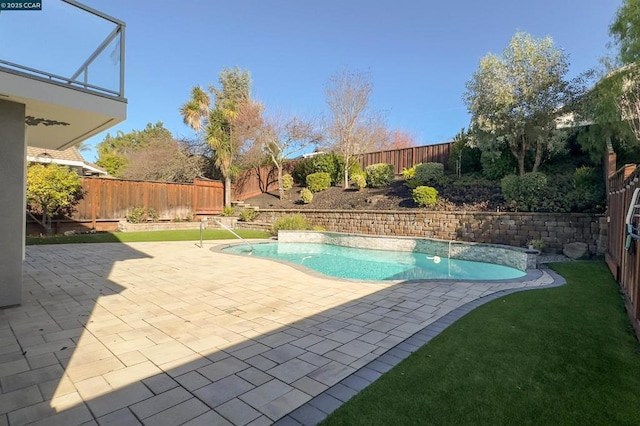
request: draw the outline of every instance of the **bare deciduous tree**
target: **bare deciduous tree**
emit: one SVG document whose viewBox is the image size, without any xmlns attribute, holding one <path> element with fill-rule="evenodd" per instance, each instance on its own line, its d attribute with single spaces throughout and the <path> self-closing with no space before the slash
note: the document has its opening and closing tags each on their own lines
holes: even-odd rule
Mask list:
<svg viewBox="0 0 640 426">
<path fill-rule="evenodd" d="M 283 170 L 283 166 L 287 158 L 295 154 L 300 152 L 311 145 L 317 144 L 320 140 L 321 136 L 316 130 L 315 122 L 303 120 L 295 116 L 291 118 L 286 119 L 279 115 L 267 119 L 261 135 L 262 146 L 270 161 L 277 168 L 279 191 L 279 198 L 284 199 L 284 193 L 282 181 Z"/>
<path fill-rule="evenodd" d="M 186 183 L 204 175 L 206 164 L 205 157 L 190 153 L 186 145 L 172 138 L 150 140 L 147 147 L 126 154 L 127 166 L 120 174 L 124 179 L 145 180 Z"/>
<path fill-rule="evenodd" d="M 402 130 L 396 129 L 391 133 L 389 141 L 391 143 L 387 149 L 397 149 L 408 148 L 417 146 L 415 136 L 407 132 Z"/>
<path fill-rule="evenodd" d="M 368 151 L 375 143 L 380 134 L 379 129 L 382 122 L 381 115 L 369 112 L 369 99 L 373 89 L 372 83 L 369 75 L 364 73 L 352 73 L 347 70 L 343 70 L 330 78 L 326 87 L 326 99 L 331 115 L 327 128 L 328 135 L 332 142 L 331 148 L 340 153 L 344 159 L 344 188 L 349 188 L 349 166 L 351 158 Z"/>
</svg>

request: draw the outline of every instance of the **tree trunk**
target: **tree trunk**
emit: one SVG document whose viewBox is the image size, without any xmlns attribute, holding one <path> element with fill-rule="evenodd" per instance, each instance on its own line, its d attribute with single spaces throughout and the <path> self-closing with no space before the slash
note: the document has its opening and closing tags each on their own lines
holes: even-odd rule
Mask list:
<svg viewBox="0 0 640 426">
<path fill-rule="evenodd" d="M 522 176 L 525 174 L 525 160 L 527 149 L 526 136 L 521 136 L 520 140 L 520 144 L 517 143 L 509 144 L 512 153 L 516 158 L 518 162 L 518 167 L 519 175 Z"/>
<path fill-rule="evenodd" d="M 349 161 L 350 157 L 345 155 L 344 160 L 344 183 L 343 188 L 348 190 L 349 186 Z"/>
<path fill-rule="evenodd" d="M 279 196 L 279 199 L 282 200 L 284 199 L 284 192 L 282 178 L 282 165 L 280 164 L 276 164 L 278 175 Z"/>
<path fill-rule="evenodd" d="M 231 180 L 229 176 L 225 176 L 224 189 L 224 206 L 226 207 L 230 207 L 231 205 Z"/>
<path fill-rule="evenodd" d="M 510 150 L 512 154 L 516 157 L 518 164 L 518 172 L 520 176 L 524 175 L 525 173 L 525 154 L 526 152 L 523 145 L 522 150 L 519 149 L 519 147 L 510 145 Z"/>
<path fill-rule="evenodd" d="M 537 172 L 540 165 L 542 161 L 542 159 L 544 152 L 544 141 L 540 138 L 539 137 L 536 146 L 536 150 L 535 159 L 533 167 L 532 172 Z"/>
<path fill-rule="evenodd" d="M 45 230 L 46 235 L 52 235 L 53 233 L 51 222 L 51 218 L 45 213 L 47 212 L 43 212 L 41 224 Z"/>
</svg>

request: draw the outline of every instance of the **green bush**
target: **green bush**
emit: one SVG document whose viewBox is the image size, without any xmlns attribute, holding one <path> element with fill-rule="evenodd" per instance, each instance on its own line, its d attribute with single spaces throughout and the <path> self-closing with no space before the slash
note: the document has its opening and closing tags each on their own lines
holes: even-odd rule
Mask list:
<svg viewBox="0 0 640 426">
<path fill-rule="evenodd" d="M 368 186 L 373 187 L 380 187 L 389 186 L 394 180 L 394 166 L 391 164 L 380 163 L 370 165 L 365 168 L 366 178 L 366 182 Z"/>
<path fill-rule="evenodd" d="M 342 158 L 338 155 L 333 153 L 328 153 L 315 156 L 312 159 L 312 173 L 328 173 L 332 182 L 335 183 L 335 179 L 339 176 L 342 169 L 341 164 L 343 164 Z"/>
<path fill-rule="evenodd" d="M 444 176 L 444 165 L 440 163 L 428 162 L 429 163 L 420 164 L 415 167 L 415 174 L 414 178 L 419 186 L 432 185 L 438 183 L 440 179 Z"/>
<path fill-rule="evenodd" d="M 546 194 L 547 182 L 547 177 L 543 173 L 538 172 L 534 173 L 527 173 L 523 176 L 509 175 L 504 177 L 501 181 L 501 185 L 504 198 L 512 207 L 522 211 L 537 211 L 541 209 L 544 203 L 544 199 Z"/>
<path fill-rule="evenodd" d="M 312 192 L 319 192 L 328 189 L 331 185 L 331 178 L 329 173 L 323 172 L 316 173 L 312 173 L 306 177 L 306 185 L 308 189 Z"/>
<path fill-rule="evenodd" d="M 293 187 L 294 182 L 293 177 L 289 174 L 284 174 L 282 177 L 282 189 L 285 191 L 290 191 Z"/>
<path fill-rule="evenodd" d="M 422 207 L 430 207 L 434 206 L 437 202 L 438 191 L 435 188 L 427 186 L 419 186 L 412 191 L 413 199 L 417 206 Z"/>
<path fill-rule="evenodd" d="M 257 218 L 259 214 L 256 210 L 252 209 L 244 209 L 240 212 L 239 217 L 241 221 L 247 222 L 251 222 Z"/>
<path fill-rule="evenodd" d="M 416 170 L 416 168 L 422 163 L 419 163 L 408 169 L 403 169 L 401 173 L 402 173 L 403 178 L 408 181 L 415 178 Z"/>
<path fill-rule="evenodd" d="M 313 193 L 307 188 L 303 188 L 300 193 L 300 197 L 303 203 L 305 204 L 309 204 L 312 202 L 313 198 Z"/>
<path fill-rule="evenodd" d="M 306 218 L 301 215 L 295 214 L 281 217 L 272 225 L 272 229 L 271 231 L 272 235 L 277 235 L 279 230 L 309 230 L 309 224 Z"/>
<path fill-rule="evenodd" d="M 339 185 L 343 183 L 344 179 L 344 159 L 339 153 L 327 153 L 308 158 L 302 160 L 297 163 L 294 169 L 293 174 L 294 181 L 302 185 L 306 184 L 306 178 L 309 174 L 321 172 L 330 173 L 332 185 Z M 349 176 L 353 176 L 354 174 L 362 171 L 361 166 L 357 159 L 352 157 L 350 160 L 349 171 Z"/>
<path fill-rule="evenodd" d="M 582 212 L 585 211 L 602 211 L 606 203 L 605 179 L 601 172 L 592 167 L 583 166 L 578 168 L 574 171 L 572 180 L 573 188 L 574 210 Z"/>
<path fill-rule="evenodd" d="M 461 161 L 460 168 L 461 174 L 479 172 L 482 170 L 481 155 L 480 149 L 471 147 L 467 145 L 468 139 L 466 138 L 455 141 L 452 145 L 447 165 L 449 170 L 456 172 L 457 162 Z"/>
<path fill-rule="evenodd" d="M 235 213 L 235 208 L 231 206 L 224 206 L 222 212 L 222 216 L 228 217 L 229 216 L 234 216 L 236 212 Z"/>
<path fill-rule="evenodd" d="M 314 168 L 313 157 L 305 158 L 299 161 L 295 166 L 293 171 L 292 176 L 295 182 L 303 186 L 306 182 L 306 177 L 310 174 L 315 172 Z"/>
<path fill-rule="evenodd" d="M 517 161 L 513 155 L 507 150 L 502 151 L 492 152 L 488 151 L 482 152 L 481 157 L 482 172 L 484 176 L 492 180 L 499 180 L 510 174 L 515 174 L 517 171 Z"/>
<path fill-rule="evenodd" d="M 148 222 L 148 221 L 155 222 L 159 221 L 159 215 L 155 209 L 151 208 L 147 210 L 143 207 L 137 207 L 132 209 L 127 216 L 127 221 L 134 224 Z"/>
<path fill-rule="evenodd" d="M 132 209 L 131 209 L 128 215 L 127 216 L 127 221 L 131 223 L 137 224 L 138 223 L 146 222 L 147 218 L 146 212 L 144 208 L 145 207 L 137 207 Z"/>
<path fill-rule="evenodd" d="M 366 174 L 362 172 L 358 173 L 355 173 L 352 177 L 353 186 L 358 190 L 360 190 L 366 187 Z"/>
<path fill-rule="evenodd" d="M 151 221 L 152 222 L 158 222 L 159 220 L 159 213 L 153 208 L 149 208 L 147 212 L 147 220 Z"/>
</svg>

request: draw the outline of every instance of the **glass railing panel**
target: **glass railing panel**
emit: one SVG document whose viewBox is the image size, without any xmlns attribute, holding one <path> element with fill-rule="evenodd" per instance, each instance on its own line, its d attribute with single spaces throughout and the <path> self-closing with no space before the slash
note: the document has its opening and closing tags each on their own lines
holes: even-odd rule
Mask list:
<svg viewBox="0 0 640 426">
<path fill-rule="evenodd" d="M 42 4 L 42 10 L 8 11 L 0 11 L 0 67 L 40 77 L 111 96 L 123 97 L 123 63 L 120 50 L 124 47 L 124 26 L 72 4 L 61 0 L 48 0 Z"/>
</svg>

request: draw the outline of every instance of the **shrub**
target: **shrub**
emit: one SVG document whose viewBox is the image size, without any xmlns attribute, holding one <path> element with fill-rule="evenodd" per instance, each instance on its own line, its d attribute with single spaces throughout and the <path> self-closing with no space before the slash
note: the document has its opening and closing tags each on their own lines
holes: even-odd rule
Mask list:
<svg viewBox="0 0 640 426">
<path fill-rule="evenodd" d="M 234 216 L 235 214 L 235 208 L 231 206 L 224 206 L 222 212 L 222 216 L 228 217 L 229 216 Z"/>
<path fill-rule="evenodd" d="M 319 192 L 328 189 L 331 185 L 331 177 L 329 173 L 323 172 L 316 173 L 312 173 L 306 177 L 306 185 L 308 189 L 312 192 Z"/>
<path fill-rule="evenodd" d="M 300 197 L 303 203 L 305 204 L 309 204 L 312 202 L 313 198 L 313 193 L 307 188 L 303 188 L 300 193 Z"/>
<path fill-rule="evenodd" d="M 534 173 L 527 173 L 523 176 L 509 175 L 504 177 L 501 181 L 501 185 L 504 198 L 511 206 L 521 211 L 535 211 L 539 210 L 543 203 L 547 185 L 547 177 L 543 173 L 538 172 Z"/>
<path fill-rule="evenodd" d="M 423 163 L 419 163 L 408 169 L 403 169 L 402 172 L 403 178 L 408 181 L 415 178 L 416 170 L 417 167 Z"/>
<path fill-rule="evenodd" d="M 277 235 L 279 230 L 305 230 L 309 229 L 309 225 L 307 219 L 301 215 L 295 214 L 281 217 L 273 224 L 271 231 L 273 235 Z"/>
<path fill-rule="evenodd" d="M 259 214 L 256 210 L 252 209 L 244 209 L 240 212 L 239 217 L 241 221 L 247 222 L 251 222 L 257 218 Z"/>
<path fill-rule="evenodd" d="M 153 208 L 149 208 L 147 212 L 147 220 L 149 220 L 152 222 L 158 222 L 159 218 L 159 213 Z"/>
<path fill-rule="evenodd" d="M 344 163 L 342 157 L 334 153 L 328 153 L 315 156 L 312 160 L 313 167 L 312 168 L 312 173 L 328 173 L 330 177 L 330 182 L 335 184 L 342 180 L 340 177 L 342 176 L 342 168 Z"/>
<path fill-rule="evenodd" d="M 593 167 L 582 166 L 576 169 L 573 174 L 572 179 L 573 186 L 572 195 L 574 202 L 574 209 L 578 211 L 599 211 L 603 210 L 606 203 L 606 199 L 604 177 Z"/>
<path fill-rule="evenodd" d="M 533 239 L 529 241 L 528 240 L 527 246 L 532 248 L 541 252 L 544 252 L 546 246 L 544 241 L 540 239 Z"/>
<path fill-rule="evenodd" d="M 508 175 L 516 173 L 517 167 L 517 162 L 514 156 L 509 151 L 505 150 L 503 151 L 498 151 L 494 152 L 488 151 L 482 152 L 480 159 L 484 176 L 492 180 L 499 180 Z"/>
<path fill-rule="evenodd" d="M 461 174 L 479 172 L 482 170 L 481 155 L 480 149 L 471 147 L 467 144 L 468 142 L 467 138 L 456 140 L 452 145 L 448 162 L 448 169 L 454 172 L 457 170 L 457 164 L 460 160 L 460 168 Z"/>
<path fill-rule="evenodd" d="M 293 187 L 294 182 L 293 177 L 289 174 L 284 174 L 282 177 L 282 189 L 285 191 L 290 191 Z"/>
<path fill-rule="evenodd" d="M 314 173 L 314 164 L 313 162 L 314 158 L 304 158 L 297 163 L 294 168 L 292 177 L 297 184 L 304 185 L 306 182 L 306 178 L 309 174 Z"/>
<path fill-rule="evenodd" d="M 419 186 L 412 191 L 413 201 L 420 207 L 430 207 L 434 206 L 437 202 L 437 198 L 438 192 L 435 188 L 427 186 Z"/>
<path fill-rule="evenodd" d="M 394 178 L 394 166 L 391 164 L 380 163 L 370 165 L 365 168 L 366 178 L 366 182 L 368 186 L 373 187 L 380 187 L 389 186 L 393 182 Z"/>
<path fill-rule="evenodd" d="M 131 209 L 127 217 L 127 221 L 134 224 L 141 223 L 149 221 L 153 222 L 157 222 L 159 219 L 159 215 L 155 209 L 151 208 L 145 211 L 144 207 L 138 207 Z"/>
<path fill-rule="evenodd" d="M 421 186 L 426 185 L 432 185 L 437 183 L 444 175 L 444 165 L 440 163 L 429 162 L 429 163 L 420 164 L 415 167 L 415 174 L 414 178 L 417 183 Z"/>
<path fill-rule="evenodd" d="M 353 186 L 358 190 L 361 190 L 362 188 L 366 187 L 366 174 L 362 172 L 352 175 Z"/>
<path fill-rule="evenodd" d="M 135 224 L 145 222 L 147 218 L 145 209 L 142 207 L 138 207 L 131 209 L 128 215 L 127 216 L 127 221 Z"/>
</svg>

